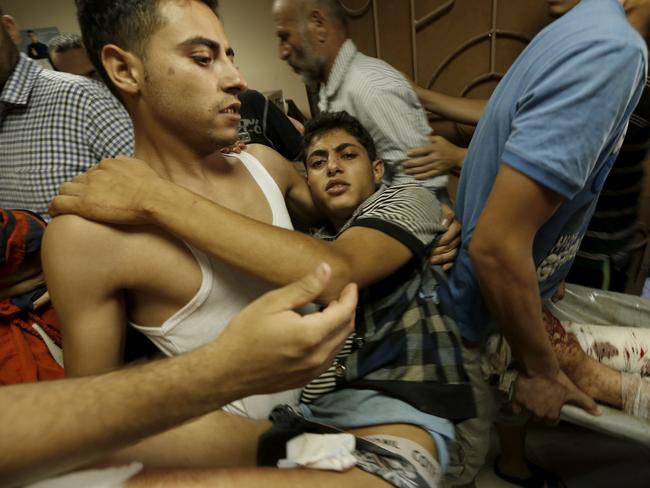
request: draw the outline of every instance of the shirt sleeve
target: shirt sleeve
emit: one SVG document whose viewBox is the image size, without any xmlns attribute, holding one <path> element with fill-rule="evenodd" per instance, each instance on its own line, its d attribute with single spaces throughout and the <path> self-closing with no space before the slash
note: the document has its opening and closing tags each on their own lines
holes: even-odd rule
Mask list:
<svg viewBox="0 0 650 488">
<path fill-rule="evenodd" d="M 402 77 L 396 72 L 393 76 L 380 79 L 369 78 L 366 83 L 358 84 L 364 88 L 352 97 L 351 102 L 355 105 L 354 111 L 362 124 L 370 133 L 378 148 L 382 148 L 383 158 L 387 164 L 402 162 L 407 159 L 406 152 L 410 149 L 428 144 L 427 136 L 431 131 L 425 112 L 412 89 Z"/>
<path fill-rule="evenodd" d="M 512 131 L 506 143 L 502 159 L 505 163 L 566 198 L 571 198 L 583 188 L 599 156 L 608 144 L 613 146 L 612 135 L 621 134 L 625 123 L 626 109 L 639 91 L 639 83 L 645 78 L 644 57 L 638 48 L 621 42 L 604 39 L 598 42 L 579 44 L 567 49 L 564 55 L 555 59 L 530 83 L 530 87 L 516 102 L 512 123 Z"/>
<path fill-rule="evenodd" d="M 134 140 L 132 123 L 128 113 L 119 101 L 107 91 L 99 90 L 95 91 L 89 91 L 87 95 L 86 110 L 85 138 L 96 161 L 120 155 L 132 156 L 134 149 Z"/>
<path fill-rule="evenodd" d="M 351 227 L 359 226 L 371 228 L 382 232 L 397 240 L 406 246 L 418 257 L 423 258 L 431 243 L 446 229 L 440 224 L 441 216 L 441 210 L 440 205 L 434 193 L 427 189 L 418 185 L 396 185 L 386 189 L 376 197 L 363 204 L 350 226 Z"/>
</svg>

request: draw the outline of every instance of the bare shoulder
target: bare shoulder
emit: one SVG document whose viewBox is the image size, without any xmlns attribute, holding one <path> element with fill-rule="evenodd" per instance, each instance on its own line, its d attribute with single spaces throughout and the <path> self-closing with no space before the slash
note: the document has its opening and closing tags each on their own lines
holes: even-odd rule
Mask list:
<svg viewBox="0 0 650 488">
<path fill-rule="evenodd" d="M 284 193 L 288 188 L 291 182 L 291 173 L 288 171 L 293 171 L 292 164 L 276 151 L 270 147 L 260 144 L 249 144 L 247 148 L 246 152 L 255 157 L 270 174 Z"/>
<path fill-rule="evenodd" d="M 42 251 L 43 264 L 45 271 L 64 270 L 71 275 L 100 273 L 105 274 L 109 269 L 117 278 L 120 269 L 128 264 L 124 261 L 124 256 L 128 256 L 129 238 L 125 239 L 126 233 L 117 226 L 108 225 L 91 221 L 75 215 L 62 215 L 53 219 L 47 227 L 43 238 Z"/>
</svg>

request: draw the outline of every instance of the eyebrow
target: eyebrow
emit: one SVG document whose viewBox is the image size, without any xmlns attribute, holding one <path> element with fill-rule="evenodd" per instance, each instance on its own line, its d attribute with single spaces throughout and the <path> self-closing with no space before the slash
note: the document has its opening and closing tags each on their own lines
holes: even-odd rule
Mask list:
<svg viewBox="0 0 650 488">
<path fill-rule="evenodd" d="M 207 47 L 215 51 L 219 51 L 220 44 L 217 42 L 211 39 L 199 36 L 198 36 L 185 40 L 178 46 L 183 47 L 189 47 L 198 45 L 202 45 Z"/>
<path fill-rule="evenodd" d="M 357 144 L 346 142 L 339 145 L 334 149 L 338 154 L 349 147 L 358 148 Z M 313 156 L 327 156 L 328 151 L 324 149 L 317 149 L 307 155 L 307 160 Z"/>
</svg>

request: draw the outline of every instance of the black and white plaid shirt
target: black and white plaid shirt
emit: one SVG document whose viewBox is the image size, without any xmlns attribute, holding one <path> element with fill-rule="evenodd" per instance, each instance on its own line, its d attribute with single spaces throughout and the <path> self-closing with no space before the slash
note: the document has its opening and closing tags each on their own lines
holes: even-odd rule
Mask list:
<svg viewBox="0 0 650 488">
<path fill-rule="evenodd" d="M 335 234 L 324 229 L 316 236 L 333 241 L 352 226 L 368 227 L 383 232 L 408 247 L 413 253 L 413 259 L 388 277 L 360 291 L 356 317 L 355 331 L 328 371 L 308 384 L 303 391 L 301 401 L 309 403 L 322 395 L 339 388 L 354 388 L 380 391 L 406 402 L 424 412 L 453 420 L 461 420 L 475 416 L 475 406 L 470 381 L 463 366 L 460 336 L 455 323 L 439 310 L 437 302 L 437 287 L 439 280 L 445 279 L 443 271 L 437 272 L 428 264 L 429 252 L 434 241 L 444 229 L 440 224 L 440 206 L 433 192 L 416 184 L 401 184 L 377 191 L 357 209 L 349 221 Z"/>
<path fill-rule="evenodd" d="M 133 133 L 131 121 L 126 111 L 103 84 L 78 76 L 43 69 L 37 64 L 21 54 L 19 62 L 0 94 L 0 207 L 26 209 L 39 213 L 47 218 L 47 205 L 56 194 L 60 184 L 85 171 L 91 166 L 104 158 L 133 153 Z"/>
</svg>

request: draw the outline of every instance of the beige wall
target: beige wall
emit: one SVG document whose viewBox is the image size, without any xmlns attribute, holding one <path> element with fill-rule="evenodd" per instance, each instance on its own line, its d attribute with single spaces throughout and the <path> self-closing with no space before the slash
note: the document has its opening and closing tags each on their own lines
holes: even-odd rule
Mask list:
<svg viewBox="0 0 650 488">
<path fill-rule="evenodd" d="M 308 106 L 305 89 L 299 77 L 283 62 L 277 56 L 276 43 L 273 24 L 270 14 L 272 0 L 220 0 L 221 11 L 229 38 L 236 52 L 237 62 L 251 87 L 261 91 L 282 89 L 286 98 L 292 98 L 304 112 L 308 114 Z M 79 32 L 75 11 L 74 0 L 0 0 L 0 6 L 15 18 L 21 29 L 57 26 L 61 32 Z"/>
</svg>

